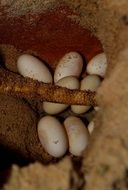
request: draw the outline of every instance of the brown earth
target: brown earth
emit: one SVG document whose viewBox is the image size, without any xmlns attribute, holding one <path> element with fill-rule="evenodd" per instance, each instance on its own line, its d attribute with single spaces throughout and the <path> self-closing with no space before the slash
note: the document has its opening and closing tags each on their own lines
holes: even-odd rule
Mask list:
<svg viewBox="0 0 128 190">
<path fill-rule="evenodd" d="M 100 0 L 97 1 L 93 0 L 74 0 L 54 1 L 35 1 L 13 0 L 15 1 L 2 0 L 0 5 L 1 9 L 0 40 L 1 44 L 12 45 L 16 48 L 13 53 L 20 49 L 24 51 L 30 50 L 36 52 L 39 57 L 49 63 L 51 68 L 55 68 L 58 59 L 67 51 L 76 50 L 81 52 L 88 60 L 97 53 L 101 51 L 101 46 L 97 40 L 93 37 L 92 38 L 86 29 L 88 29 L 99 39 L 108 58 L 109 67 L 105 78 L 97 94 L 97 99 L 101 109 L 96 116 L 96 128 L 92 136 L 90 144 L 83 156 L 82 168 L 75 170 L 71 163 L 71 158 L 64 159 L 58 163 L 47 166 L 42 166 L 42 164 L 34 163 L 32 165 L 21 168 L 18 166 L 13 166 L 10 172 L 9 178 L 3 186 L 3 189 L 11 190 L 12 189 L 51 189 L 75 189 L 98 190 L 124 190 L 128 189 L 128 165 L 127 161 L 128 157 L 128 131 L 127 127 L 128 119 L 128 89 L 127 85 L 128 79 L 128 69 L 127 65 L 128 61 L 128 4 L 127 0 L 118 1 Z M 11 126 L 15 128 L 16 123 L 11 124 L 13 120 L 7 111 L 11 112 L 12 97 L 1 97 L 0 108 L 2 115 L 0 120 L 4 121 L 0 123 L 1 130 L 0 134 L 4 134 L 4 126 Z M 12 110 L 19 123 L 18 113 L 22 116 L 21 111 L 30 109 L 28 105 L 21 100 L 15 99 L 17 106 L 23 106 L 21 110 L 16 112 Z M 11 57 L 12 64 L 5 62 L 6 67 L 14 72 L 16 71 L 14 62 L 15 56 Z M 28 112 L 31 116 L 26 125 L 27 129 L 31 124 L 33 114 L 34 121 L 36 121 L 35 112 L 31 111 Z M 11 135 L 8 140 L 4 139 L 4 144 L 10 143 Z M 30 153 L 38 150 L 34 145 Z M 39 160 L 37 152 L 34 156 L 35 160 Z M 1 108 L 4 104 L 7 104 L 3 110 Z M 26 149 L 23 144 L 24 151 L 21 154 L 25 153 Z M 22 150 L 18 145 L 17 143 L 18 151 Z M 81 179 L 86 181 L 81 185 Z M 75 184 L 71 186 L 71 180 Z M 54 179 L 54 183 L 50 182 Z M 11 132 L 12 136 L 14 131 Z M 71 171 L 74 171 L 74 175 Z"/>
</svg>

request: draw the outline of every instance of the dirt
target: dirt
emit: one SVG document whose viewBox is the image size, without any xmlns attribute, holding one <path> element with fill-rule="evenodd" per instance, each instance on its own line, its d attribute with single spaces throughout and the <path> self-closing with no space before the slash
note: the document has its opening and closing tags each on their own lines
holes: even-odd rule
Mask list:
<svg viewBox="0 0 128 190">
<path fill-rule="evenodd" d="M 63 1 L 72 12 L 65 12 L 64 22 L 66 17 L 78 26 L 88 29 L 99 39 L 107 56 L 109 65 L 106 77 L 99 90 L 97 95 L 97 99 L 101 108 L 101 109 L 96 116 L 96 128 L 91 138 L 90 144 L 83 156 L 82 170 L 83 174 L 81 178 L 85 180 L 85 184 L 81 189 L 93 190 L 95 186 L 95 190 L 107 190 L 128 189 L 128 184 L 127 180 L 128 176 L 128 166 L 127 162 L 128 156 L 128 145 L 127 141 L 128 137 L 128 131 L 127 127 L 128 119 L 127 115 L 128 111 L 128 92 L 127 88 L 128 78 L 128 71 L 127 67 L 128 59 L 128 26 L 127 22 L 128 4 L 127 0 L 117 1 L 113 0 L 111 1 L 107 0 L 103 1 L 99 0 L 84 1 L 72 0 L 68 1 Z M 23 189 L 43 189 L 45 186 L 48 189 L 80 189 L 77 184 L 81 181 L 78 179 L 76 186 L 70 187 L 69 182 L 72 177 L 70 171 L 74 170 L 70 163 L 70 159 L 66 162 L 60 161 L 60 165 L 64 163 L 64 168 L 71 168 L 66 170 L 66 177 L 64 170 L 57 165 L 54 164 L 50 166 L 42 166 L 42 164 L 35 164 L 21 168 L 18 166 L 13 166 L 10 176 L 3 188 L 4 189 L 16 189 L 20 187 Z M 48 10 L 50 15 L 51 10 L 58 10 L 54 8 L 63 4 L 59 1 L 44 1 L 44 5 L 41 1 L 27 1 L 27 3 L 22 3 L 26 1 L 16 1 L 9 2 L 11 1 L 1 1 L 2 17 L 6 14 L 7 26 L 3 21 L 1 24 L 3 32 L 5 29 L 5 35 L 2 31 L 3 39 L 0 43 L 13 45 L 17 48 L 18 44 L 22 45 L 24 51 L 28 49 L 26 45 L 24 35 L 21 35 L 23 43 L 16 43 L 16 40 L 9 40 L 15 37 L 14 32 L 10 33 L 12 38 L 7 37 L 7 29 L 11 28 L 10 21 L 20 18 L 23 22 L 27 23 L 24 29 L 23 25 L 21 31 L 26 31 L 36 20 L 40 23 L 40 13 Z M 81 39 L 85 40 L 86 33 L 82 32 L 77 36 L 82 35 Z M 30 153 L 36 150 L 36 142 L 30 152 Z M 4 144 L 11 142 L 9 137 L 9 140 L 3 139 Z M 60 13 L 64 12 L 65 9 L 60 8 Z M 21 30 L 15 29 L 15 35 Z M 84 49 L 84 54 L 88 47 L 85 42 L 86 49 Z M 36 46 L 34 44 L 32 50 L 36 50 Z M 54 184 L 50 183 L 52 180 L 54 176 Z M 5 129 L 3 124 L 2 133 L 3 133 Z M 55 170 L 50 169 L 50 167 L 55 167 Z M 30 113 L 35 117 L 31 109 Z M 3 118 L 9 112 L 5 112 Z M 32 117 L 28 122 L 32 123 Z M 8 127 L 8 120 L 5 120 Z M 21 147 L 26 151 L 25 146 Z M 53 63 L 53 68 L 57 64 Z M 40 52 L 41 58 L 44 58 Z M 33 143 L 32 137 L 30 137 L 31 141 Z M 20 8 L 20 12 L 16 11 Z M 59 39 L 63 39 L 62 35 Z M 27 107 L 27 103 L 23 106 Z M 35 16 L 28 16 L 30 14 Z M 19 25 L 15 25 L 17 27 L 18 29 Z M 30 40 L 33 42 L 34 38 Z M 62 28 L 64 29 L 65 23 Z M 10 108 L 7 109 L 11 112 Z M 34 156 L 38 155 L 37 152 Z M 39 173 L 34 172 L 37 170 Z M 59 23 L 61 27 L 61 22 L 59 22 Z M 31 179 L 37 179 L 35 181 Z M 12 113 L 17 113 L 13 111 Z"/>
</svg>

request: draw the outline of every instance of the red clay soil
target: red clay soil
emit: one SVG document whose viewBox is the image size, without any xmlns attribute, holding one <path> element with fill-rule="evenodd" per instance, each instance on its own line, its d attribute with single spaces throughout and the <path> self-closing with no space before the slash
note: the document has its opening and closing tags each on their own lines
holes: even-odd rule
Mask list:
<svg viewBox="0 0 128 190">
<path fill-rule="evenodd" d="M 37 53 L 40 58 L 44 60 L 54 68 L 56 61 L 62 57 L 66 52 L 73 51 L 77 51 L 86 57 L 86 60 L 90 60 L 93 56 L 102 51 L 101 43 L 93 36 L 91 34 L 88 30 L 84 29 L 74 21 L 71 21 L 71 17 L 76 15 L 69 9 L 65 6 L 61 6 L 53 10 L 44 13 L 38 14 L 31 15 L 33 14 L 28 14 L 24 16 L 14 17 L 1 17 L 0 22 L 0 44 L 7 44 L 14 45 L 18 49 L 25 51 L 29 49 Z"/>
<path fill-rule="evenodd" d="M 57 165 L 53 164 L 49 166 L 42 166 L 42 164 L 34 164 L 21 168 L 17 166 L 13 166 L 8 180 L 2 189 L 7 190 L 13 190 L 17 189 L 21 190 L 36 189 L 40 190 L 44 189 L 51 190 L 66 190 L 70 189 L 95 190 L 128 190 L 128 115 L 128 65 L 127 67 L 128 59 L 128 0 L 118 1 L 110 0 L 64 0 L 75 12 L 75 9 L 80 16 L 79 20 L 82 26 L 91 30 L 100 39 L 109 61 L 109 73 L 103 82 L 101 87 L 98 92 L 99 105 L 101 109 L 95 119 L 96 126 L 89 146 L 87 151 L 85 152 L 81 168 L 79 168 L 79 172 L 83 172 L 83 176 L 79 176 L 79 180 L 74 174 L 75 170 L 72 165 L 70 156 L 67 161 L 62 159 Z M 79 26 L 74 22 L 69 19 L 70 15 L 72 19 L 75 14 L 65 7 L 61 7 L 61 11 L 59 8 L 37 15 L 34 12 L 33 16 L 25 12 L 25 16 L 20 16 L 6 19 L 1 17 L 0 26 L 1 26 L 0 37 L 1 35 L 0 43 L 13 45 L 18 49 L 25 51 L 29 49 L 36 52 L 39 56 L 54 67 L 55 66 L 54 62 L 65 52 L 71 50 L 79 51 L 86 56 L 88 61 L 95 53 L 101 52 L 101 47 L 95 38 L 92 38 L 90 34 Z M 6 126 L 12 126 L 13 134 L 15 127 L 21 126 L 19 118 L 16 113 L 16 110 L 22 117 L 26 116 L 29 106 L 23 102 L 19 103 L 16 99 L 17 107 L 24 104 L 24 108 L 15 110 L 15 108 L 12 100 L 8 97 L 4 101 L 7 106 L 1 112 L 0 119 L 2 118 L 4 122 L 3 123 L 2 134 L 7 134 L 7 130 L 5 130 L 5 120 L 6 122 Z M 27 133 L 29 138 L 25 138 L 27 143 L 31 140 L 30 146 L 26 148 L 24 146 L 20 146 L 27 151 L 30 147 L 29 151 L 33 156 L 37 156 L 38 150 L 37 145 L 31 131 L 29 123 L 26 127 L 18 128 L 17 132 L 21 140 L 20 130 Z M 22 4 L 25 5 L 26 10 L 33 10 L 33 6 L 41 5 L 48 0 L 39 0 L 35 1 L 31 0 L 27 1 L 23 0 L 12 0 L 16 6 L 19 1 L 18 11 L 23 10 Z M 10 115 L 10 111 L 17 119 L 18 125 L 12 122 L 8 122 L 15 118 Z M 32 110 L 28 113 L 34 116 L 29 118 L 33 125 L 32 118 L 36 117 Z M 77 186 L 81 180 L 81 179 L 85 181 L 85 186 Z M 12 1 L 10 0 L 1 0 L 3 3 Z M 4 137 L 5 143 L 10 139 L 10 135 L 6 140 Z M 19 145 L 16 138 L 12 138 L 17 142 L 15 144 Z M 3 99 L 2 97 L 0 105 L 3 105 Z M 9 107 L 9 101 L 12 106 L 12 109 Z M 34 124 L 33 126 L 33 131 L 35 131 Z M 28 125 L 28 134 L 26 130 Z M 76 185 L 72 186 L 72 182 Z"/>
</svg>

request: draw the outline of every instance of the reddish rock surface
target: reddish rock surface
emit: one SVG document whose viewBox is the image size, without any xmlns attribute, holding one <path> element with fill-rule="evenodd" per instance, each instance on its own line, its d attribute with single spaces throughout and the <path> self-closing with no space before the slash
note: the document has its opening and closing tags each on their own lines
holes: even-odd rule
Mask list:
<svg viewBox="0 0 128 190">
<path fill-rule="evenodd" d="M 70 17 L 74 15 L 69 8 L 63 6 L 47 12 L 40 14 L 33 14 L 35 15 L 30 14 L 23 16 L 3 18 L 0 19 L 0 44 L 8 44 L 13 45 L 17 48 L 25 51 L 29 49 L 37 53 L 41 59 L 45 60 L 49 64 L 54 68 L 55 62 L 63 56 L 66 52 L 73 51 L 77 51 L 86 57 L 86 60 L 88 60 L 92 57 L 103 50 L 100 43 L 89 31 L 84 29 L 80 26 L 74 21 L 72 21 Z"/>
</svg>

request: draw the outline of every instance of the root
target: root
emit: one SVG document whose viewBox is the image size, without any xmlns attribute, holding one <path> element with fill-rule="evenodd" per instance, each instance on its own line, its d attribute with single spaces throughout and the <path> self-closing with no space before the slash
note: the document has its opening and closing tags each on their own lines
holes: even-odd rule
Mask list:
<svg viewBox="0 0 128 190">
<path fill-rule="evenodd" d="M 1 68 L 0 71 L 0 93 L 3 94 L 12 95 L 29 99 L 52 102 L 61 103 L 71 105 L 90 105 L 95 106 L 97 105 L 95 97 L 95 92 L 88 91 L 74 90 L 70 90 L 66 88 L 64 88 L 49 84 L 45 84 L 45 83 L 30 79 L 31 78 L 25 78 L 17 74 L 12 73 Z"/>
</svg>

